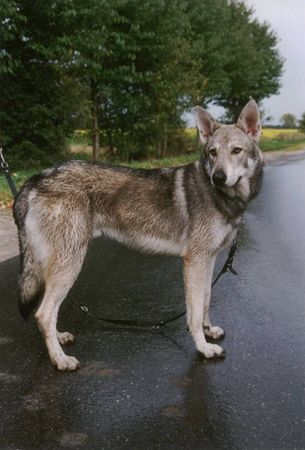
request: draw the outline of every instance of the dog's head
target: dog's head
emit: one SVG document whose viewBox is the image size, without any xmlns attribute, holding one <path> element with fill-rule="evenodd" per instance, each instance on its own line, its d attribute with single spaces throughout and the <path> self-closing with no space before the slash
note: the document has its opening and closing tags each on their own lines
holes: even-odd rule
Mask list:
<svg viewBox="0 0 305 450">
<path fill-rule="evenodd" d="M 221 190 L 229 193 L 238 190 L 243 197 L 248 198 L 251 190 L 250 181 L 255 173 L 257 168 L 262 166 L 263 157 L 258 145 L 261 129 L 259 110 L 255 101 L 251 99 L 242 111 L 236 124 L 234 125 L 221 125 L 217 123 L 210 113 L 198 106 L 196 108 L 196 120 L 201 142 L 205 145 L 202 160 L 206 172 L 210 178 L 212 185 Z"/>
</svg>

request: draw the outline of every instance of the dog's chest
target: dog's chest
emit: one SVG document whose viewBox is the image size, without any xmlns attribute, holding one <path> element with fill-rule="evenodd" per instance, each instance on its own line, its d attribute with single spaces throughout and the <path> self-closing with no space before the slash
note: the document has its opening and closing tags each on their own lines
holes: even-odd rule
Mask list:
<svg viewBox="0 0 305 450">
<path fill-rule="evenodd" d="M 237 233 L 238 227 L 234 226 L 230 223 L 228 223 L 222 218 L 216 218 L 213 222 L 211 229 L 211 233 L 212 237 L 211 243 L 215 251 L 220 251 L 226 248 L 231 245 Z"/>
</svg>

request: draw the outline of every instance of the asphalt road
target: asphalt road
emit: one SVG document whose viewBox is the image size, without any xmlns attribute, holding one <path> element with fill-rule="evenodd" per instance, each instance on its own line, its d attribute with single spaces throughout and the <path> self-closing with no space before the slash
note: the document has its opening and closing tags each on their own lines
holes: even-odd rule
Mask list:
<svg viewBox="0 0 305 450">
<path fill-rule="evenodd" d="M 227 358 L 219 362 L 207 362 L 196 353 L 183 318 L 158 331 L 107 328 L 99 321 L 86 316 L 67 300 L 60 317 L 61 330 L 74 332 L 78 341 L 66 350 L 81 360 L 82 368 L 76 373 L 59 373 L 50 364 L 43 342 L 33 320 L 26 323 L 18 316 L 16 293 L 18 258 L 14 257 L 0 264 L 0 450 L 21 450 L 73 448 L 90 449 L 305 449 L 305 238 L 305 160 L 266 167 L 262 192 L 252 203 L 246 216 L 246 225 L 242 231 L 235 265 L 240 277 L 225 275 L 213 290 L 212 316 L 215 324 L 225 327 L 226 336 L 222 344 L 227 352 Z M 81 275 L 72 294 L 96 313 L 109 317 L 149 320 L 164 319 L 184 309 L 181 263 L 177 258 L 144 256 L 108 241 L 96 240 L 91 247 Z"/>
</svg>

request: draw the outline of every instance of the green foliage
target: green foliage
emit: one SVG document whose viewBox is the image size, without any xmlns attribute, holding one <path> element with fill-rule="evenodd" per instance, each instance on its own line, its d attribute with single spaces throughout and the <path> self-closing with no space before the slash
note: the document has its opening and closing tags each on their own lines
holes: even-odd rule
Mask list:
<svg viewBox="0 0 305 450">
<path fill-rule="evenodd" d="M 242 1 L 210 0 L 201 1 L 196 0 L 196 7 L 193 11 L 194 28 L 198 37 L 197 46 L 202 63 L 202 72 L 206 79 L 206 87 L 202 92 L 202 104 L 212 101 L 226 109 L 226 121 L 231 122 L 236 121 L 241 110 L 245 103 L 252 97 L 258 102 L 267 97 L 278 92 L 279 86 L 279 79 L 282 72 L 283 60 L 280 56 L 276 47 L 278 39 L 267 23 L 260 23 L 252 17 L 252 9 L 247 7 Z"/>
<path fill-rule="evenodd" d="M 289 138 L 285 137 L 282 140 L 280 137 L 277 139 L 265 139 L 263 138 L 260 143 L 260 147 L 263 151 L 267 151 L 290 150 L 298 150 L 304 148 L 305 143 L 305 139 L 301 137 L 293 137 Z"/>
<path fill-rule="evenodd" d="M 10 160 L 19 165 L 31 167 L 37 163 L 49 164 L 64 150 L 67 136 L 72 133 L 79 119 L 78 109 L 82 100 L 83 87 L 77 81 L 68 77 L 57 62 L 52 59 L 54 55 L 52 46 L 57 34 L 55 26 L 49 21 L 48 12 L 51 7 L 52 2 L 48 1 L 33 2 L 5 0 L 1 10 L 1 26 L 2 58 L 0 62 L 0 76 L 1 96 L 0 121 L 1 125 L 0 136 L 1 144 L 5 146 L 9 152 Z"/>
<path fill-rule="evenodd" d="M 286 113 L 281 116 L 280 121 L 284 129 L 285 128 L 296 128 L 297 126 L 297 121 L 296 116 L 290 113 Z"/>
<path fill-rule="evenodd" d="M 262 24 L 252 17 L 252 12 L 242 1 L 216 0 L 146 0 L 142 2 L 134 0 L 45 0 L 2 0 L 0 15 L 2 49 L 0 53 L 1 121 L 0 139 L 10 152 L 14 161 L 24 164 L 40 160 L 44 163 L 59 158 L 75 128 L 89 128 L 95 148 L 107 148 L 109 159 L 139 159 L 154 153 L 161 156 L 185 145 L 190 148 L 191 144 L 183 133 L 182 113 L 199 103 L 204 105 L 212 101 L 226 107 L 228 120 L 234 118 L 252 95 L 258 101 L 277 92 L 283 63 L 276 48 L 277 38 L 266 23 Z"/>
<path fill-rule="evenodd" d="M 58 2 L 53 14 L 61 18 L 63 26 L 68 30 L 64 40 L 59 41 L 61 46 L 66 46 L 66 64 L 70 73 L 77 77 L 87 88 L 90 96 L 92 128 L 94 136 L 101 130 L 101 146 L 109 148 L 109 156 L 140 157 L 153 146 L 162 145 L 164 129 L 175 129 L 182 125 L 181 114 L 183 107 L 182 95 L 184 91 L 182 81 L 177 75 L 177 64 L 182 61 L 185 54 L 185 30 L 188 24 L 182 3 L 176 0 L 152 0 L 144 2 L 119 0 L 110 3 L 97 0 L 91 0 L 88 8 L 88 2 L 76 1 L 72 3 L 66 2 Z M 187 73 L 182 80 L 189 78 Z"/>
</svg>

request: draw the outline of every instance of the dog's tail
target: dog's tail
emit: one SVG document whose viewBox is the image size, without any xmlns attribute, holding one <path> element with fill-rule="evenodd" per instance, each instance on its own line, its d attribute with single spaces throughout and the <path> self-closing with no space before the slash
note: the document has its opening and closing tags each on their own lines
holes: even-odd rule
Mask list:
<svg viewBox="0 0 305 450">
<path fill-rule="evenodd" d="M 15 201 L 13 209 L 13 213 L 16 224 L 18 228 L 18 232 L 20 251 L 20 275 L 18 287 L 19 289 L 19 312 L 26 321 L 32 311 L 42 298 L 44 291 L 44 283 L 41 270 L 39 263 L 35 258 L 34 252 L 26 232 L 25 221 L 28 211 L 29 194 L 32 187 L 30 183 L 28 183 L 22 188 Z"/>
<path fill-rule="evenodd" d="M 19 310 L 22 317 L 26 320 L 32 311 L 40 302 L 44 293 L 44 283 L 40 269 L 30 247 L 23 237 L 20 235 L 20 241 L 24 241 L 19 245 L 22 249 L 21 264 L 21 272 L 18 285 L 19 289 Z"/>
</svg>

